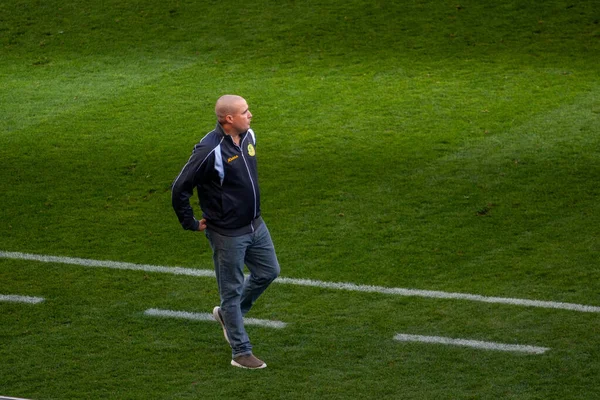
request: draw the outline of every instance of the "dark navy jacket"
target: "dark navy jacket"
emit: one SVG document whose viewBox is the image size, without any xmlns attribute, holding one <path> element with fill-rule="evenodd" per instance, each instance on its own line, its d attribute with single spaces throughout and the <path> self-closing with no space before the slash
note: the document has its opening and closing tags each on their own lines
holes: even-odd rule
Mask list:
<svg viewBox="0 0 600 400">
<path fill-rule="evenodd" d="M 189 201 L 195 187 L 197 191 L 200 204 L 208 228 L 224 235 L 235 236 L 253 232 L 262 222 L 260 215 L 260 193 L 259 193 L 254 132 L 250 129 L 240 136 L 240 146 L 235 145 L 230 136 L 225 134 L 218 122 L 215 129 L 206 135 L 195 147 L 190 158 L 172 185 L 172 205 L 184 229 L 197 230 L 200 222 L 195 218 Z"/>
</svg>

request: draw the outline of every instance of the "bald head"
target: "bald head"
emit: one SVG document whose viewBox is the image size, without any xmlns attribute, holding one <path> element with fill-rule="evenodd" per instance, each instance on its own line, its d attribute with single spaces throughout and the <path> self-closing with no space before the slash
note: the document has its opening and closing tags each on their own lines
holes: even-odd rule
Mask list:
<svg viewBox="0 0 600 400">
<path fill-rule="evenodd" d="M 215 107 L 215 112 L 219 123 L 227 134 L 232 134 L 237 135 L 249 130 L 252 115 L 249 110 L 247 102 L 243 97 L 235 95 L 224 95 L 217 100 Z"/>
<path fill-rule="evenodd" d="M 215 107 L 215 111 L 217 118 L 220 123 L 224 123 L 227 115 L 233 115 L 242 112 L 241 108 L 247 105 L 245 99 L 240 96 L 236 95 L 222 95 L 217 101 Z"/>
</svg>

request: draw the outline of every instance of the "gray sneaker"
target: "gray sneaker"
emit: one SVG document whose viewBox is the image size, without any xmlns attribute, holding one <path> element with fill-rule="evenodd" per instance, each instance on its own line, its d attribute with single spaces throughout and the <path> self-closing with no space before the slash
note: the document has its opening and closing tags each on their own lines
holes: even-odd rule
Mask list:
<svg viewBox="0 0 600 400">
<path fill-rule="evenodd" d="M 266 368 L 267 364 L 253 355 L 252 353 L 247 355 L 243 355 L 235 357 L 231 362 L 231 365 L 236 367 L 248 369 L 259 369 Z"/>
<path fill-rule="evenodd" d="M 219 306 L 217 306 L 213 308 L 213 312 L 212 313 L 215 320 L 220 323 L 221 327 L 222 327 L 224 336 L 228 344 L 230 344 L 230 343 L 222 316 L 221 310 Z"/>
</svg>

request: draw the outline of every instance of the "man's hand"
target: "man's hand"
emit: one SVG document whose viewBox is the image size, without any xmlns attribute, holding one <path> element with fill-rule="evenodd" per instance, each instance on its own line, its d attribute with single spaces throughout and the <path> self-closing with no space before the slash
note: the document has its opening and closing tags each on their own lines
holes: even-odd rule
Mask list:
<svg viewBox="0 0 600 400">
<path fill-rule="evenodd" d="M 198 231 L 202 231 L 206 229 L 207 228 L 206 221 L 205 219 L 201 219 L 200 221 L 199 219 Z"/>
</svg>

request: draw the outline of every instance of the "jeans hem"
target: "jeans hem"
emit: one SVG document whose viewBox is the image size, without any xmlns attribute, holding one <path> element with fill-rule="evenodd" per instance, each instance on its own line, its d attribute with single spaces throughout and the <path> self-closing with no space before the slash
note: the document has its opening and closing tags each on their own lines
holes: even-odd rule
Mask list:
<svg viewBox="0 0 600 400">
<path fill-rule="evenodd" d="M 243 352 L 235 354 L 232 355 L 232 359 L 236 359 L 235 358 L 240 356 L 251 355 L 252 353 L 252 351 L 246 351 L 244 352 Z"/>
</svg>

